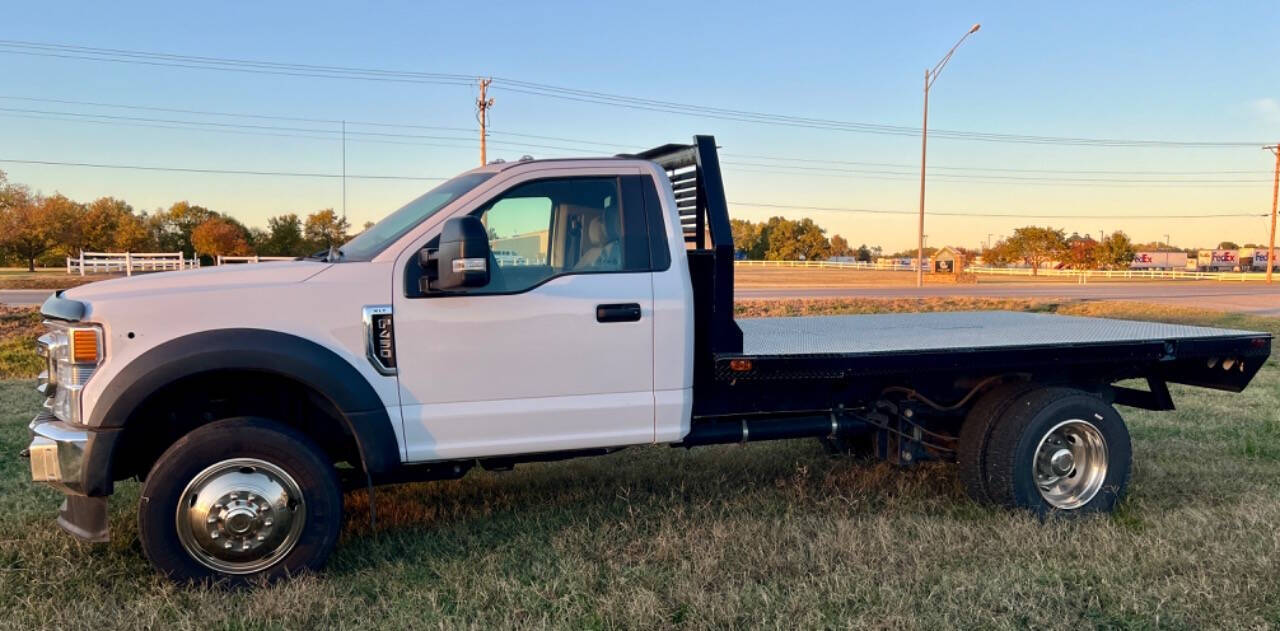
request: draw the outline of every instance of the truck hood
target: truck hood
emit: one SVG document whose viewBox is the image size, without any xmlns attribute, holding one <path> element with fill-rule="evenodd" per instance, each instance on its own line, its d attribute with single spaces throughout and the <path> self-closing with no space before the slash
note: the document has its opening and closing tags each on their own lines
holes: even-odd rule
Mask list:
<svg viewBox="0 0 1280 631">
<path fill-rule="evenodd" d="M 158 293 L 198 292 L 212 290 L 223 290 L 238 287 L 254 287 L 295 283 L 301 282 L 330 267 L 331 263 L 315 261 L 286 261 L 249 264 L 236 264 L 187 270 L 141 274 L 136 276 L 95 282 L 66 290 L 62 295 L 67 298 L 91 302 L 99 300 L 130 298 L 136 296 L 154 296 Z"/>
</svg>

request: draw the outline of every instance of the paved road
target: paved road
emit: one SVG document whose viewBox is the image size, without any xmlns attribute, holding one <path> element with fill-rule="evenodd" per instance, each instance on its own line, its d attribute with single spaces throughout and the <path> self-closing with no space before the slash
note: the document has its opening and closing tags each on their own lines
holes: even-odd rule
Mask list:
<svg viewBox="0 0 1280 631">
<path fill-rule="evenodd" d="M 1179 283 L 1134 282 L 1081 285 L 1054 283 L 1021 283 L 965 285 L 931 285 L 923 288 L 890 286 L 787 288 L 737 288 L 737 298 L 750 299 L 823 298 L 849 298 L 972 297 L 1131 301 L 1150 302 L 1251 313 L 1262 315 L 1280 317 L 1280 284 L 1269 287 L 1255 283 L 1242 284 L 1185 282 Z M 40 305 L 53 290 L 36 290 L 0 290 L 0 305 Z"/>
<path fill-rule="evenodd" d="M 46 298 L 55 291 L 51 289 L 38 289 L 30 290 L 22 289 L 20 290 L 0 290 L 0 304 L 7 305 L 39 305 L 43 303 Z"/>
<path fill-rule="evenodd" d="M 1280 285 L 1267 286 L 1256 283 L 1241 284 L 1188 282 L 1180 283 L 1136 282 L 1132 283 L 1100 283 L 1085 285 L 1053 283 L 1020 283 L 964 285 L 933 285 L 922 288 L 887 286 L 794 288 L 738 288 L 735 295 L 741 299 L 835 298 L 980 297 L 1001 298 L 1031 298 L 1149 302 L 1241 312 L 1280 317 Z"/>
</svg>

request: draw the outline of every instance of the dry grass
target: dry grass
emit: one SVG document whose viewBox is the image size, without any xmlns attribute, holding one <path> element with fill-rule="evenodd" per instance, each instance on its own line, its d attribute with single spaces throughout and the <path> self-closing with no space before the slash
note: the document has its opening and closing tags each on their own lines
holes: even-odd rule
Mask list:
<svg viewBox="0 0 1280 631">
<path fill-rule="evenodd" d="M 774 268 L 738 266 L 734 270 L 735 286 L 744 288 L 763 287 L 785 287 L 789 288 L 830 287 L 881 285 L 888 286 L 915 286 L 915 273 L 907 271 L 867 270 L 823 268 Z M 924 278 L 927 284 L 957 284 L 956 276 L 951 274 L 926 274 Z"/>
<path fill-rule="evenodd" d="M 43 331 L 38 309 L 34 307 L 17 307 L 0 305 L 0 379 L 10 379 L 35 376 L 43 368 L 43 363 L 35 353 L 35 340 Z"/>
<path fill-rule="evenodd" d="M 96 281 L 121 276 L 120 274 L 95 274 L 82 277 L 78 275 L 70 275 L 60 269 L 39 269 L 35 272 L 29 272 L 24 269 L 2 269 L 0 273 L 0 289 L 65 289 Z"/>
<path fill-rule="evenodd" d="M 915 285 L 915 273 L 910 271 L 869 270 L 826 268 L 788 268 L 756 267 L 740 265 L 734 268 L 735 286 L 743 288 L 812 288 L 890 286 L 910 287 Z M 934 285 L 963 284 L 1022 284 L 1026 283 L 1075 285 L 1078 281 L 1075 277 L 1051 276 L 992 275 L 967 273 L 959 275 L 925 273 L 924 278 L 926 284 Z M 1161 282 L 1141 279 L 1108 278 L 1094 277 L 1088 281 L 1093 284 Z M 1177 281 L 1181 284 L 1214 283 L 1219 281 Z"/>
<path fill-rule="evenodd" d="M 51 525 L 59 497 L 26 481 L 25 460 L 0 460 L 0 626 L 52 628 L 674 628 L 1267 628 L 1280 623 L 1280 368 L 1273 359 L 1241 396 L 1175 386 L 1179 411 L 1161 414 L 1124 409 L 1134 436 L 1136 461 L 1130 496 L 1114 516 L 1069 523 L 1035 521 L 1026 515 L 978 507 L 966 499 L 952 467 L 938 463 L 902 472 L 886 465 L 826 457 L 813 440 L 683 451 L 662 447 L 635 448 L 604 458 L 524 466 L 511 473 L 473 473 L 462 480 L 399 486 L 376 491 L 377 528 L 370 528 L 368 496 L 361 490 L 346 497 L 349 518 L 340 548 L 324 573 L 250 591 L 175 588 L 152 574 L 136 543 L 137 483 L 123 483 L 112 503 L 113 542 L 102 548 L 75 543 Z M 13 454 L 26 442 L 25 424 L 38 403 L 27 382 L 0 382 L 0 451 Z M 1152 316 L 1148 306 L 1063 306 L 1096 315 Z M 1169 319 L 1236 326 L 1230 315 L 1178 312 Z M 1256 319 L 1259 328 L 1280 331 L 1280 321 Z"/>
<path fill-rule="evenodd" d="M 991 298 L 976 297 L 932 297 L 924 298 L 883 299 L 879 298 L 809 298 L 754 300 L 739 300 L 735 302 L 735 314 L 740 317 L 772 317 L 821 315 L 953 311 L 994 310 L 1035 311 L 1051 311 L 1058 308 L 1058 303 L 1045 300 Z"/>
</svg>

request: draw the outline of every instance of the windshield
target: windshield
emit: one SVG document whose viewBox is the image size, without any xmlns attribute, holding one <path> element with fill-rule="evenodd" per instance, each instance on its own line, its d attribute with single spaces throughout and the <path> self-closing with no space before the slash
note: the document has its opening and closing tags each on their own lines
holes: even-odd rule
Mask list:
<svg viewBox="0 0 1280 631">
<path fill-rule="evenodd" d="M 494 173 L 471 173 L 456 177 L 443 183 L 390 214 L 340 247 L 341 260 L 356 261 L 368 261 L 421 222 L 434 214 L 447 204 L 468 192 L 494 175 Z"/>
</svg>

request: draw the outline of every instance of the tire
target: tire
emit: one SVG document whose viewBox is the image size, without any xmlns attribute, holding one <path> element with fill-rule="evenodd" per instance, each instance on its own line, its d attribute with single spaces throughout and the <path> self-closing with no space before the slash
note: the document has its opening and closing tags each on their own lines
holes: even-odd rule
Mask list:
<svg viewBox="0 0 1280 631">
<path fill-rule="evenodd" d="M 144 553 L 159 572 L 176 581 L 225 580 L 237 585 L 259 578 L 272 579 L 321 568 L 337 543 L 342 519 L 342 498 L 335 469 L 323 451 L 310 439 L 294 429 L 263 418 L 239 417 L 217 421 L 188 433 L 165 451 L 148 474 L 139 504 L 139 532 Z"/>
<path fill-rule="evenodd" d="M 958 473 L 968 495 L 979 504 L 993 504 L 986 487 L 986 452 L 992 430 L 1013 402 L 1035 389 L 1043 387 L 1030 382 L 1020 381 L 1000 385 L 983 395 L 969 411 L 961 427 L 957 450 Z"/>
<path fill-rule="evenodd" d="M 1132 450 L 1129 434 L 1121 415 L 1111 406 L 1096 396 L 1075 389 L 1054 387 L 1040 389 L 1024 394 L 1010 405 L 992 430 L 986 451 L 986 488 L 992 502 L 1005 506 L 1029 509 L 1041 515 L 1053 513 L 1067 515 L 1110 512 L 1124 495 L 1130 477 Z M 1069 454 L 1059 461 L 1064 451 Z"/>
</svg>

